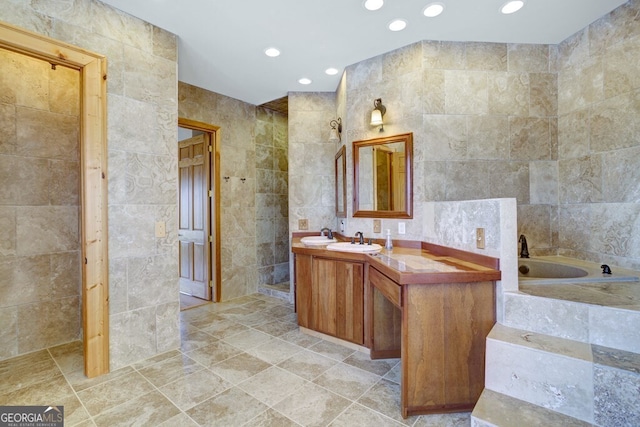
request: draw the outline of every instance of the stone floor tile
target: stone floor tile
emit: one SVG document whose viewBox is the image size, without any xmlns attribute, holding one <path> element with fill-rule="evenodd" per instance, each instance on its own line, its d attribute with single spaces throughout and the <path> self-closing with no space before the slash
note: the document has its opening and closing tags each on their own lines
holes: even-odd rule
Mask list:
<svg viewBox="0 0 640 427">
<path fill-rule="evenodd" d="M 304 426 L 313 427 L 327 426 L 347 408 L 352 402 L 325 389 L 315 384 L 308 383 L 295 393 L 274 406 L 275 409 L 294 421 Z"/>
<path fill-rule="evenodd" d="M 224 427 L 241 425 L 249 421 L 268 409 L 268 407 L 237 387 L 233 387 L 201 403 L 186 411 L 186 414 L 202 426 L 217 426 Z"/>
</svg>

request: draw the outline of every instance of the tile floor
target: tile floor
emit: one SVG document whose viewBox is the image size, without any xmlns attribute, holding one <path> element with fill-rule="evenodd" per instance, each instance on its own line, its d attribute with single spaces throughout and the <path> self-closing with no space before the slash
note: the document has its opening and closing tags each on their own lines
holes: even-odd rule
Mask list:
<svg viewBox="0 0 640 427">
<path fill-rule="evenodd" d="M 469 426 L 470 413 L 410 417 L 402 420 L 399 408 L 399 359 L 372 361 L 363 353 L 299 332 L 292 306 L 282 300 L 259 294 L 255 294 L 228 302 L 197 307 L 181 312 L 182 349 L 168 352 L 117 370 L 101 377 L 89 380 L 82 373 L 82 346 L 80 342 L 71 343 L 0 362 L 0 405 L 64 405 L 66 426 L 362 426 Z"/>
</svg>

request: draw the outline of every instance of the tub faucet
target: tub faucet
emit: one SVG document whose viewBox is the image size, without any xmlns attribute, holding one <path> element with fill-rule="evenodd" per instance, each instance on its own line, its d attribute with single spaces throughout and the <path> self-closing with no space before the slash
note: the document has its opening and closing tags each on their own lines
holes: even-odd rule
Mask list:
<svg viewBox="0 0 640 427">
<path fill-rule="evenodd" d="M 359 231 L 355 233 L 356 238 L 357 237 L 359 236 L 359 244 L 364 245 L 365 242 L 364 241 L 363 233 Z"/>
<path fill-rule="evenodd" d="M 520 256 L 522 258 L 529 258 L 528 246 L 526 238 L 522 233 L 519 238 L 519 243 L 521 243 L 521 247 Z"/>
<path fill-rule="evenodd" d="M 331 229 L 325 227 L 320 230 L 320 235 L 323 236 L 324 236 L 324 232 L 326 231 L 328 232 L 327 237 L 329 239 L 333 239 L 333 234 L 331 230 Z"/>
</svg>

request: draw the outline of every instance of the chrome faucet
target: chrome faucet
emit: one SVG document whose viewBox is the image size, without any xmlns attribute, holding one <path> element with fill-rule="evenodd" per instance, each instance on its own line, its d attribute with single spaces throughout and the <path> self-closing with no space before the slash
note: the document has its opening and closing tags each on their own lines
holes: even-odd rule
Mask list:
<svg viewBox="0 0 640 427">
<path fill-rule="evenodd" d="M 324 236 L 324 232 L 326 231 L 328 232 L 327 237 L 329 239 L 333 239 L 333 234 L 331 229 L 325 227 L 320 230 L 320 235 L 323 236 Z"/>
<path fill-rule="evenodd" d="M 519 238 L 519 243 L 521 244 L 520 257 L 523 258 L 529 258 L 528 246 L 526 238 L 522 233 Z"/>
<path fill-rule="evenodd" d="M 363 233 L 359 231 L 355 233 L 356 238 L 357 237 L 359 236 L 359 244 L 364 245 L 365 241 L 364 240 Z"/>
</svg>

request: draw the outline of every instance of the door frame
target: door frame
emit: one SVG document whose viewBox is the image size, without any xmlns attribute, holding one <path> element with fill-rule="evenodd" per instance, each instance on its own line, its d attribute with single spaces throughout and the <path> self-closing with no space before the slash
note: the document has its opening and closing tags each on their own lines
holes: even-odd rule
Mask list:
<svg viewBox="0 0 640 427">
<path fill-rule="evenodd" d="M 82 312 L 84 363 L 84 372 L 87 377 L 92 378 L 109 372 L 109 322 L 108 287 L 107 184 L 107 157 L 106 94 L 107 65 L 106 57 L 5 23 L 0 21 L 0 47 L 49 62 L 78 70 L 81 76 L 80 82 L 81 96 L 80 130 L 81 210 L 82 288 Z"/>
<path fill-rule="evenodd" d="M 212 192 L 208 199 L 207 210 L 207 230 L 205 234 L 213 237 L 209 244 L 208 249 L 209 278 L 213 277 L 212 296 L 211 300 L 214 302 L 220 302 L 221 298 L 221 246 L 220 223 L 220 127 L 209 124 L 180 117 L 178 119 L 178 126 L 183 128 L 201 131 L 210 135 L 211 150 L 205 151 L 206 159 L 205 163 L 206 167 L 206 174 L 211 186 L 208 190 Z"/>
</svg>

